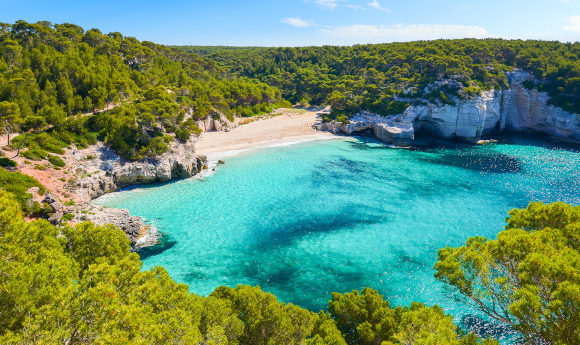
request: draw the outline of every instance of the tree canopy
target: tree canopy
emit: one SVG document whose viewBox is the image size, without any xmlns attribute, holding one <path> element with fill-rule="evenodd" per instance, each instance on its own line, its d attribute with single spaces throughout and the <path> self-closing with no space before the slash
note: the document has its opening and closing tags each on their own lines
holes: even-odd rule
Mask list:
<svg viewBox="0 0 580 345">
<path fill-rule="evenodd" d="M 83 145 L 93 142 L 95 136 L 107 142 L 127 158 L 133 160 L 157 155 L 165 151 L 167 141 L 177 140 L 184 141 L 198 130 L 193 120 L 204 118 L 220 112 L 230 117 L 234 115 L 249 116 L 269 111 L 275 107 L 286 104 L 277 89 L 256 80 L 234 77 L 214 62 L 193 54 L 183 53 L 167 47 L 115 33 L 103 34 L 98 29 L 87 30 L 72 24 L 30 23 L 19 21 L 13 24 L 0 23 L 0 131 L 12 133 L 17 132 L 47 132 L 61 148 L 72 143 Z M 98 118 L 89 120 L 97 112 Z"/>
<path fill-rule="evenodd" d="M 470 238 L 463 247 L 455 248 L 444 248 L 439 251 L 439 259 L 436 265 L 436 277 L 447 284 L 457 299 L 509 326 L 524 336 L 528 344 L 579 344 L 580 337 L 580 206 L 575 207 L 561 203 L 548 204 L 532 203 L 525 209 L 511 210 L 505 229 L 493 240 L 480 237 Z"/>
<path fill-rule="evenodd" d="M 284 97 L 292 102 L 333 105 L 334 116 L 343 114 L 349 115 L 363 109 L 385 115 L 401 113 L 411 103 L 425 101 L 442 104 L 452 103 L 454 98 L 469 98 L 491 88 L 500 89 L 508 87 L 505 72 L 518 68 L 529 71 L 537 77 L 537 84 L 525 84 L 549 92 L 553 103 L 569 111 L 580 113 L 580 43 L 491 39 L 459 39 L 364 45 L 285 48 L 179 47 L 183 51 L 194 52 L 214 61 L 234 74 L 258 79 L 281 90 Z"/>
<path fill-rule="evenodd" d="M 24 223 L 19 205 L 10 193 L 0 190 L 0 298 L 0 343 L 5 344 L 212 344 L 269 345 L 284 344 L 331 345 L 364 344 L 476 344 L 482 343 L 475 335 L 463 335 L 440 308 L 414 304 L 409 307 L 392 308 L 376 290 L 366 289 L 345 294 L 334 294 L 329 304 L 329 312 L 314 313 L 295 305 L 279 302 L 274 295 L 262 291 L 259 287 L 241 286 L 234 288 L 222 286 L 206 297 L 190 293 L 187 286 L 175 283 L 161 266 L 144 272 L 138 255 L 131 252 L 129 240 L 121 230 L 112 226 L 99 227 L 87 222 L 72 226 L 57 227 L 43 220 Z"/>
</svg>

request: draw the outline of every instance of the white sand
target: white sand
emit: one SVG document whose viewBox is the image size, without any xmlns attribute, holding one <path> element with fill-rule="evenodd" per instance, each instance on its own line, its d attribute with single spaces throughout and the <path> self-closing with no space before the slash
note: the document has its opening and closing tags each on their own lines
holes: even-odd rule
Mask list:
<svg viewBox="0 0 580 345">
<path fill-rule="evenodd" d="M 210 161 L 255 149 L 274 146 L 285 145 L 307 141 L 324 140 L 336 138 L 333 134 L 327 132 L 317 131 L 311 127 L 316 123 L 320 113 L 309 111 L 303 113 L 299 113 L 295 111 L 282 111 L 282 114 L 270 118 L 260 119 L 250 123 L 241 125 L 233 129 L 229 132 L 208 132 L 202 133 L 195 145 L 195 149 L 197 153 L 207 155 Z"/>
</svg>

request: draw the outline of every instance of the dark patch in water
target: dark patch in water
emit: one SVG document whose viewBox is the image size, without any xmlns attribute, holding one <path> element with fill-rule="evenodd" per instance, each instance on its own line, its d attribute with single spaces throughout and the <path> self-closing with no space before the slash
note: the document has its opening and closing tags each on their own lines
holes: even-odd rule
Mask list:
<svg viewBox="0 0 580 345">
<path fill-rule="evenodd" d="M 506 154 L 488 151 L 481 151 L 475 149 L 471 150 L 458 150 L 454 152 L 443 152 L 431 158 L 419 158 L 423 161 L 427 163 L 451 166 L 477 171 L 492 173 L 514 173 L 522 171 L 522 163 L 516 158 Z"/>
<path fill-rule="evenodd" d="M 298 220 L 294 221 L 285 221 L 283 215 L 273 223 L 257 224 L 250 227 L 265 230 L 254 232 L 264 234 L 255 240 L 258 242 L 253 246 L 264 250 L 269 250 L 290 245 L 306 236 L 321 233 L 328 233 L 343 230 L 350 230 L 362 225 L 371 224 L 383 223 L 386 217 L 383 210 L 379 215 L 379 209 L 372 212 L 372 208 L 367 207 L 364 214 L 356 211 L 358 207 L 353 204 L 351 208 L 344 209 L 344 212 L 328 213 L 318 214 L 314 216 L 310 216 L 306 214 Z M 300 209 L 289 209 L 290 212 L 300 212 Z M 289 219 L 295 219 L 295 216 L 289 217 Z"/>
<path fill-rule="evenodd" d="M 496 339 L 508 337 L 517 337 L 517 333 L 508 327 L 494 322 L 487 321 L 476 315 L 467 314 L 463 316 L 459 324 L 469 332 L 474 332 L 477 336 L 486 338 L 490 337 Z M 515 343 L 519 344 L 520 342 Z"/>
<path fill-rule="evenodd" d="M 289 301 L 313 311 L 318 311 L 325 307 L 331 297 L 331 293 L 335 291 L 344 292 L 362 288 L 368 285 L 368 273 L 358 265 L 353 267 L 336 264 L 326 264 L 322 263 L 305 271 L 301 262 L 289 258 L 291 254 L 284 251 L 270 255 L 268 261 L 264 262 L 257 261 L 247 262 L 240 262 L 239 276 L 251 280 L 253 285 L 259 285 L 266 291 L 272 292 L 283 301 Z M 311 275 L 314 271 L 316 278 L 305 279 L 302 275 Z M 336 257 L 337 262 L 341 262 L 340 257 Z M 313 295 L 319 297 L 313 299 Z"/>
<path fill-rule="evenodd" d="M 187 283 L 191 283 L 198 280 L 203 280 L 207 279 L 207 277 L 204 273 L 200 272 L 191 272 L 183 275 L 183 280 Z"/>
<path fill-rule="evenodd" d="M 372 179 L 378 181 L 384 179 L 384 172 L 379 169 L 375 165 L 362 161 L 347 159 L 343 157 L 333 157 L 319 163 L 313 170 L 310 176 L 310 181 L 314 187 L 327 186 L 339 190 L 349 185 L 355 185 L 361 187 L 366 186 L 368 181 Z"/>
<path fill-rule="evenodd" d="M 413 266 L 422 267 L 426 266 L 426 263 L 413 257 L 409 255 L 405 252 L 405 251 L 401 250 L 397 252 L 397 262 L 402 266 Z"/>
<path fill-rule="evenodd" d="M 142 260 L 146 260 L 146 259 L 154 256 L 159 255 L 175 246 L 177 243 L 177 241 L 173 240 L 168 234 L 162 233 L 160 238 L 158 242 L 155 246 L 147 247 L 136 250 L 136 254 L 137 252 Z"/>
</svg>

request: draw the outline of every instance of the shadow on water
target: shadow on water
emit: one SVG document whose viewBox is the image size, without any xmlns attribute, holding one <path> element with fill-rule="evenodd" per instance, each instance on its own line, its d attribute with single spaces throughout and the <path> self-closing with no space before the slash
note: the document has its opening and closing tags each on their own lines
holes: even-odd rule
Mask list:
<svg viewBox="0 0 580 345">
<path fill-rule="evenodd" d="M 474 332 L 477 336 L 485 338 L 496 338 L 494 339 L 508 338 L 516 340 L 512 344 L 523 344 L 522 340 L 517 341 L 520 337 L 519 334 L 508 327 L 494 322 L 485 320 L 478 316 L 469 314 L 463 316 L 460 322 L 460 326 L 469 332 Z"/>
<path fill-rule="evenodd" d="M 433 153 L 436 157 L 419 157 L 423 162 L 441 165 L 452 166 L 477 171 L 495 173 L 512 173 L 521 172 L 523 168 L 521 161 L 510 155 L 492 151 L 487 147 L 459 141 L 443 140 L 425 135 L 418 135 L 416 141 L 412 147 L 402 149 L 410 153 L 414 152 Z M 577 153 L 580 152 L 580 145 L 561 141 L 545 136 L 537 134 L 503 133 L 494 137 L 498 144 L 540 147 L 555 150 L 563 150 Z M 349 146 L 354 149 L 361 150 L 392 150 L 393 148 L 372 138 L 358 136 L 356 141 L 350 141 Z"/>
<path fill-rule="evenodd" d="M 496 138 L 500 144 L 540 147 L 550 149 L 563 150 L 576 153 L 580 153 L 580 143 L 574 143 L 562 141 L 542 134 L 508 133 L 503 133 Z"/>
<path fill-rule="evenodd" d="M 256 223 L 248 226 L 253 229 L 264 229 L 262 230 L 255 230 L 254 233 L 260 233 L 260 236 L 255 238 L 253 247 L 262 250 L 275 250 L 283 246 L 289 246 L 307 236 L 323 233 L 328 233 L 345 230 L 351 230 L 363 225 L 384 223 L 388 216 L 384 210 L 372 210 L 372 208 L 367 207 L 364 212 L 357 212 L 357 205 L 354 204 L 339 211 L 330 213 L 326 212 L 314 215 L 304 214 L 297 216 L 300 212 L 298 209 L 294 210 L 298 214 L 289 214 L 288 217 L 281 217 L 275 221 L 264 223 Z M 288 210 L 292 213 L 293 210 Z"/>
<path fill-rule="evenodd" d="M 159 255 L 172 248 L 177 244 L 176 240 L 172 239 L 170 235 L 163 233 L 162 232 L 161 237 L 156 245 L 149 247 L 141 248 L 134 251 L 139 254 L 141 260 L 145 260 L 154 256 Z"/>
<path fill-rule="evenodd" d="M 288 259 L 291 255 L 287 250 L 283 250 L 270 256 L 266 259 L 258 259 L 250 261 L 239 262 L 237 272 L 242 278 L 251 280 L 253 285 L 259 285 L 266 291 L 273 292 L 280 298 L 286 301 L 290 300 L 294 303 L 313 311 L 319 311 L 327 305 L 331 292 L 338 291 L 342 292 L 360 289 L 368 285 L 368 275 L 372 274 L 359 265 L 349 265 L 343 263 L 348 260 L 337 255 L 331 263 L 324 260 L 316 262 L 310 262 L 306 264 L 300 260 Z"/>
<path fill-rule="evenodd" d="M 459 150 L 452 152 L 442 152 L 433 157 L 421 157 L 420 160 L 426 163 L 450 166 L 462 168 L 475 171 L 494 173 L 514 173 L 522 171 L 523 165 L 520 160 L 509 155 L 484 149 L 473 148 L 469 150 Z"/>
</svg>

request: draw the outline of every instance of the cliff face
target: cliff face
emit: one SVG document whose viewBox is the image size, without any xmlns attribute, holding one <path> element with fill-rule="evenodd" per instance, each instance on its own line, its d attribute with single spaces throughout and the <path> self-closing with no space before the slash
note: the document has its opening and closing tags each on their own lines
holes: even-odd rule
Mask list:
<svg viewBox="0 0 580 345">
<path fill-rule="evenodd" d="M 502 114 L 505 121 L 504 128 L 515 131 L 526 131 L 541 132 L 561 139 L 580 142 L 580 114 L 574 114 L 548 104 L 550 98 L 547 93 L 536 90 L 529 90 L 523 87 L 522 83 L 532 78 L 529 73 L 521 71 L 516 71 L 508 75 L 510 83 L 511 89 L 505 92 L 505 100 L 503 104 Z"/>
<path fill-rule="evenodd" d="M 124 230 L 137 248 L 156 244 L 158 236 L 156 228 L 147 224 L 139 217 L 131 216 L 128 210 L 106 208 L 91 204 L 92 199 L 126 186 L 166 181 L 194 176 L 204 169 L 206 161 L 206 157 L 194 154 L 193 141 L 184 144 L 173 143 L 169 152 L 154 160 L 135 162 L 124 162 L 122 158 L 109 148 L 101 143 L 85 149 L 76 149 L 71 151 L 68 157 L 72 173 L 75 177 L 70 185 L 69 189 L 75 197 L 75 205 L 65 206 L 67 213 L 75 214 L 75 222 L 88 220 L 98 225 L 113 224 Z"/>
<path fill-rule="evenodd" d="M 88 149 L 72 152 L 75 162 L 75 175 L 79 177 L 73 187 L 75 195 L 83 202 L 87 202 L 102 195 L 126 186 L 170 181 L 174 179 L 192 177 L 203 169 L 206 157 L 194 154 L 193 142 L 185 144 L 173 143 L 170 151 L 156 159 L 136 162 L 125 162 L 114 152 L 103 144 L 96 145 Z"/>
<path fill-rule="evenodd" d="M 495 132 L 505 131 L 541 133 L 572 142 L 580 142 L 580 115 L 571 113 L 554 106 L 548 105 L 549 97 L 546 93 L 527 89 L 523 86 L 523 82 L 532 78 L 529 73 L 522 71 L 515 71 L 508 74 L 510 89 L 486 91 L 473 100 L 458 100 L 456 104 L 439 106 L 434 104 L 411 106 L 402 114 L 388 117 L 383 117 L 363 112 L 353 117 L 350 124 L 345 125 L 334 123 L 322 124 L 320 129 L 349 134 L 364 129 L 372 129 L 377 138 L 388 143 L 403 145 L 412 143 L 417 132 L 422 131 L 443 139 L 454 139 L 475 142 L 483 136 Z"/>
</svg>

